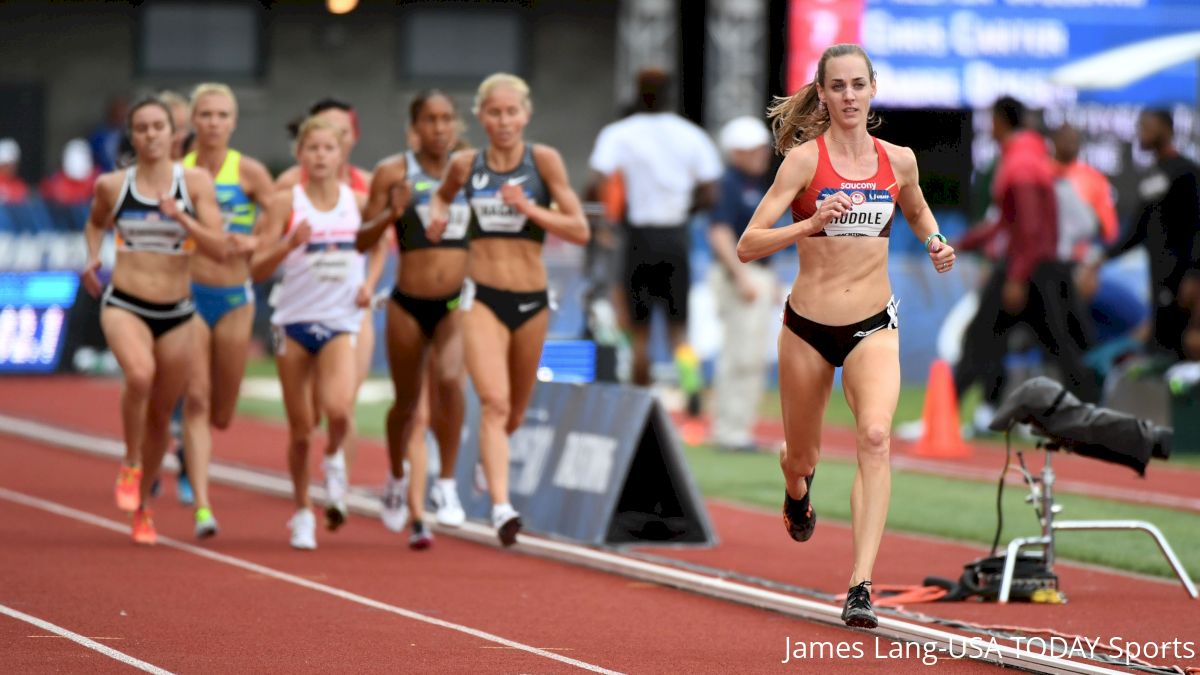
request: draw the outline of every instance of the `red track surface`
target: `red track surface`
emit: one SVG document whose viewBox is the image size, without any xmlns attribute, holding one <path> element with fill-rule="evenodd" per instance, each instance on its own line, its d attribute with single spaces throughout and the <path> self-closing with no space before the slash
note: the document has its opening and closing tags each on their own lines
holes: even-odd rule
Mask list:
<svg viewBox="0 0 1200 675">
<path fill-rule="evenodd" d="M 151 549 L 134 546 L 124 534 L 0 498 L 0 603 L 63 627 L 164 669 L 186 672 L 569 672 L 573 666 L 368 607 L 161 545 Z M 287 547 L 284 523 L 292 510 L 286 501 L 214 485 L 212 494 L 224 531 L 205 548 L 446 621 L 467 626 L 602 667 L 624 672 L 926 672 L 920 662 L 814 660 L 782 666 L 781 639 L 871 641 L 867 634 L 803 622 L 678 591 L 442 537 L 431 552 L 413 553 L 377 523 L 357 518 L 336 535 L 320 532 L 318 552 L 296 552 Z M 113 462 L 0 435 L 0 487 L 124 523 L 111 502 Z M 114 671 L 126 668 L 99 654 L 8 617 L 0 616 L 0 672 Z M 190 543 L 190 513 L 174 504 L 169 491 L 156 503 L 159 534 Z M 84 399 L 95 416 L 110 407 L 106 397 L 77 390 L 39 417 L 56 416 Z M 937 672 L 955 673 L 993 670 L 975 662 L 941 659 Z M 271 436 L 276 458 L 282 444 L 278 429 L 260 426 L 252 442 Z"/>
<path fill-rule="evenodd" d="M 124 638 L 108 645 L 171 670 L 357 670 L 547 672 L 570 670 L 569 666 L 405 619 L 171 550 L 136 550 L 126 536 L 0 501 L 0 602 L 87 635 Z M 375 523 L 355 519 L 338 535 L 319 534 L 322 549 L 309 555 L 286 548 L 287 502 L 215 486 L 213 498 L 224 529 L 212 549 L 534 646 L 569 649 L 563 655 L 609 668 L 634 672 L 768 672 L 795 668 L 796 672 L 925 672 L 921 663 L 868 660 L 780 665 L 779 638 L 861 641 L 864 635 L 790 619 L 442 537 L 430 554 L 415 554 Z M 1179 586 L 1060 565 L 1071 604 L 1064 606 L 953 604 L 919 606 L 919 611 L 969 621 L 1055 627 L 1082 635 L 1145 640 L 1196 639 L 1200 634 L 1200 603 L 1188 601 Z M 781 535 L 777 515 L 712 503 L 708 505 L 723 545 L 711 550 L 653 550 L 658 555 L 828 592 L 843 590 L 850 557 L 849 529 L 826 521 L 810 544 L 797 546 Z M 110 490 L 114 464 L 0 436 L 0 485 L 115 519 Z M 111 381 L 23 380 L 21 390 L 0 385 L 0 412 L 112 438 L 119 437 L 115 389 Z M 980 555 L 978 548 L 888 534 L 875 578 L 882 583 L 919 583 L 925 575 L 957 576 L 961 563 Z M 281 426 L 242 419 L 217 439 L 218 459 L 282 472 L 283 439 Z M 59 638 L 26 638 L 13 650 L 0 650 L 0 670 L 73 669 L 72 662 L 108 670 L 115 662 Z M 191 520 L 167 489 L 158 517 L 160 533 L 189 542 Z M 382 448 L 364 442 L 354 469 L 354 483 L 374 485 L 384 473 Z M 37 629 L 0 616 L 0 639 L 42 633 Z M 981 664 L 943 659 L 935 666 L 945 673 L 987 668 Z M 138 611 L 123 618 L 114 609 L 127 605 Z"/>
</svg>

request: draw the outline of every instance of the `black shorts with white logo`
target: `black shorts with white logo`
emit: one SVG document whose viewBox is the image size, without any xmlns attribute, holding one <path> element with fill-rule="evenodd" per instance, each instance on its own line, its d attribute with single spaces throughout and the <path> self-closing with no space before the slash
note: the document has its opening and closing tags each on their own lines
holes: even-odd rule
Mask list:
<svg viewBox="0 0 1200 675">
<path fill-rule="evenodd" d="M 515 332 L 527 321 L 549 307 L 549 298 L 546 290 L 527 292 L 508 291 L 476 283 L 474 283 L 474 300 L 487 306 L 506 327 L 511 332 Z"/>
<path fill-rule="evenodd" d="M 790 306 L 790 295 L 785 303 L 784 324 L 797 336 L 813 347 L 827 362 L 836 367 L 842 367 L 847 357 L 858 344 L 868 336 L 881 330 L 898 329 L 898 302 L 893 296 L 885 308 L 876 314 L 857 323 L 840 326 L 830 326 L 818 323 L 800 315 Z"/>
<path fill-rule="evenodd" d="M 149 329 L 155 340 L 168 332 L 190 320 L 195 314 L 194 300 L 189 296 L 173 303 L 154 303 L 146 301 L 132 294 L 124 292 L 110 285 L 106 288 L 101 300 L 102 306 L 111 306 L 130 312 L 139 318 Z"/>
</svg>

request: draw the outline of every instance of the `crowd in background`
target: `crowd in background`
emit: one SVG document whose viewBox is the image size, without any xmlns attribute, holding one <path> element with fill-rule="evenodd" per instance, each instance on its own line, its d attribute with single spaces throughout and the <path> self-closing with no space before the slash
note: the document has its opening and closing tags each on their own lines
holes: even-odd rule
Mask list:
<svg viewBox="0 0 1200 675">
<path fill-rule="evenodd" d="M 1007 383 L 1004 356 L 1034 340 L 1057 365 L 1064 383 L 1085 401 L 1099 401 L 1105 379 L 1124 361 L 1137 358 L 1162 365 L 1200 358 L 1200 314 L 1196 314 L 1196 285 L 1200 279 L 1200 168 L 1176 150 L 1171 114 L 1161 110 L 1145 109 L 1138 119 L 1138 145 L 1156 161 L 1140 180 L 1131 221 L 1122 227 L 1115 212 L 1113 190 L 1105 176 L 1079 159 L 1080 134 L 1065 124 L 1044 134 L 1036 130 L 1036 121 L 1018 100 L 1005 96 L 993 106 L 993 136 L 1001 148 L 995 166 L 981 175 L 991 199 L 989 214 L 958 243 L 961 251 L 978 250 L 990 261 L 991 273 L 979 294 L 979 308 L 964 335 L 963 356 L 955 370 L 955 386 L 960 396 L 976 383 L 983 386 L 983 404 L 974 424 L 984 428 Z M 1141 246 L 1149 258 L 1148 303 L 1123 284 L 1097 274 L 1103 262 Z"/>
<path fill-rule="evenodd" d="M 1161 362 L 1200 359 L 1200 322 L 1194 309 L 1200 289 L 1200 205 L 1197 165 L 1176 151 L 1170 112 L 1147 109 L 1138 121 L 1138 146 L 1155 156 L 1155 164 L 1139 181 L 1131 220 L 1119 223 L 1114 190 L 1105 175 L 1080 159 L 1081 133 L 1068 125 L 1040 130 L 1037 115 L 1007 96 L 993 107 L 993 137 L 1000 148 L 993 166 L 975 176 L 990 204 L 986 214 L 959 244 L 960 251 L 978 251 L 988 271 L 978 291 L 979 307 L 963 336 L 964 357 L 954 371 L 960 397 L 977 383 L 984 393 L 976 424 L 981 428 L 1006 389 L 1006 355 L 1037 348 L 1057 364 L 1064 381 L 1085 400 L 1099 400 L 1103 382 L 1115 365 L 1135 355 L 1147 354 Z M 672 111 L 667 73 L 647 70 L 638 77 L 638 95 L 628 114 L 599 132 L 589 163 L 595 174 L 589 196 L 607 201 L 623 242 L 615 270 L 609 270 L 621 325 L 631 337 L 634 383 L 649 384 L 649 314 L 661 303 L 679 375 L 694 413 L 699 409 L 701 383 L 687 342 L 689 221 L 698 212 L 707 212 L 713 265 L 706 280 L 716 302 L 724 344 L 762 347 L 720 351 L 713 372 L 714 443 L 729 448 L 753 447 L 751 429 L 769 366 L 769 340 L 779 288 L 768 264 L 738 265 L 732 247 L 773 175 L 769 133 L 761 120 L 741 117 L 725 125 L 714 141 L 699 127 Z M 48 228 L 79 230 L 98 175 L 119 165 L 128 145 L 123 124 L 129 106 L 122 96 L 110 100 L 103 119 L 86 137 L 70 139 L 62 149 L 60 166 L 33 187 L 19 177 L 21 149 L 13 138 L 0 138 L 0 207 L 0 229 L 34 232 Z M 1097 273 L 1104 262 L 1142 245 L 1150 259 L 1149 302 L 1125 285 Z M 178 151 L 190 142 L 187 101 L 167 92 L 163 98 L 176 111 Z"/>
</svg>

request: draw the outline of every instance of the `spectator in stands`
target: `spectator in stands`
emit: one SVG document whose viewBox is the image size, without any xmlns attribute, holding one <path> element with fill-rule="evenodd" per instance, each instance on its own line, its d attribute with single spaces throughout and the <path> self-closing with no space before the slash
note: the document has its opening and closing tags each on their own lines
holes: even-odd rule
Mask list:
<svg viewBox="0 0 1200 675">
<path fill-rule="evenodd" d="M 16 140 L 9 138 L 2 138 L 0 142 L 0 204 L 24 202 L 28 198 L 29 190 L 27 185 L 18 174 L 20 155 L 20 147 Z"/>
<path fill-rule="evenodd" d="M 1144 243 L 1149 254 L 1150 283 L 1153 333 L 1148 344 L 1151 353 L 1175 359 L 1184 357 L 1183 341 L 1190 317 L 1200 298 L 1200 246 L 1196 246 L 1200 233 L 1200 167 L 1180 154 L 1174 145 L 1173 118 L 1168 110 L 1144 110 L 1139 117 L 1137 129 L 1139 146 L 1155 154 L 1156 164 L 1138 184 L 1140 202 L 1135 223 L 1118 242 L 1092 258 L 1089 273 L 1094 274 L 1102 262 Z"/>
<path fill-rule="evenodd" d="M 88 142 L 92 152 L 93 163 L 100 171 L 105 172 L 114 170 L 121 155 L 123 145 L 127 144 L 125 127 L 129 108 L 128 100 L 123 96 L 118 95 L 110 99 L 107 108 L 105 121 L 96 127 L 88 136 Z"/>
<path fill-rule="evenodd" d="M 1078 130 L 1068 124 L 1064 124 L 1051 133 L 1058 172 L 1056 184 L 1060 232 L 1059 258 L 1072 264 L 1085 260 L 1090 249 L 1098 243 L 1113 244 L 1119 233 L 1119 225 L 1113 201 L 1113 189 L 1105 175 L 1079 159 L 1081 136 Z M 1102 278 L 1088 273 L 1086 264 L 1076 267 L 1076 286 L 1082 301 L 1087 306 L 1095 332 L 1095 343 L 1085 356 L 1085 361 L 1101 381 L 1116 362 L 1130 355 L 1144 339 L 1148 329 L 1148 307 L 1129 286 L 1109 274 Z"/>
<path fill-rule="evenodd" d="M 44 200 L 51 205 L 71 207 L 88 204 L 92 196 L 93 186 L 100 173 L 94 166 L 90 150 L 85 140 L 78 138 L 68 141 L 63 148 L 62 164 L 59 170 L 41 182 L 39 191 Z"/>
<path fill-rule="evenodd" d="M 760 258 L 749 264 L 741 264 L 737 257 L 737 243 L 770 185 L 771 133 L 758 117 L 745 116 L 733 119 L 722 128 L 718 140 L 728 166 L 721 182 L 717 205 L 711 216 L 709 238 L 715 260 L 710 270 L 709 281 L 723 328 L 723 348 L 718 355 L 712 401 L 713 420 L 712 443 L 727 450 L 752 450 L 756 448 L 752 433 L 760 401 L 765 389 L 771 335 L 778 312 L 779 288 L 769 257 Z"/>
<path fill-rule="evenodd" d="M 627 287 L 630 318 L 633 324 L 634 382 L 639 385 L 650 385 L 649 332 L 652 304 L 661 304 L 667 313 L 671 346 L 679 357 L 686 338 L 690 281 L 689 251 L 690 245 L 689 219 L 695 210 L 711 208 L 715 202 L 717 187 L 723 168 L 715 145 L 701 128 L 671 110 L 669 102 L 670 76 L 660 69 L 646 69 L 637 74 L 635 113 L 602 128 L 588 163 L 597 174 L 596 182 L 621 172 L 626 196 L 625 280 Z"/>
<path fill-rule="evenodd" d="M 996 405 L 1002 392 L 1000 382 L 994 381 L 994 364 L 1002 362 L 1007 351 L 1009 331 L 1019 322 L 1029 326 L 1048 353 L 1057 360 L 1068 388 L 1084 401 L 1096 401 L 1099 393 L 1093 376 L 1083 363 L 1082 356 L 1091 341 L 1091 327 L 1071 279 L 1068 265 L 1059 261 L 1058 240 L 1058 207 L 1055 195 L 1056 170 L 1041 135 L 1025 127 L 1025 107 L 1013 97 L 998 98 L 993 107 L 993 136 L 1001 148 L 1001 160 L 993 183 L 993 198 L 999 212 L 995 220 L 966 234 L 959 244 L 959 250 L 975 250 L 993 243 L 1002 232 L 1007 238 L 1005 249 L 981 295 L 979 308 L 964 337 L 963 357 L 955 367 L 955 388 L 960 398 L 973 383 L 985 383 L 985 404 Z"/>
</svg>

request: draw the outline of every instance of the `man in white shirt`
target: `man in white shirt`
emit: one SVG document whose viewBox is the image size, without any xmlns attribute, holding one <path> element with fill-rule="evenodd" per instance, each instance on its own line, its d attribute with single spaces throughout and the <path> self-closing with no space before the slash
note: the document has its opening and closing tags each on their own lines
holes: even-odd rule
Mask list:
<svg viewBox="0 0 1200 675">
<path fill-rule="evenodd" d="M 634 113 L 601 129 L 588 164 L 605 178 L 620 173 L 626 197 L 625 277 L 630 319 L 633 325 L 634 383 L 642 386 L 651 384 L 648 350 L 651 303 L 663 304 L 667 314 L 672 350 L 681 346 L 686 338 L 690 279 L 688 222 L 694 210 L 710 208 L 716 202 L 717 182 L 723 172 L 722 160 L 713 142 L 701 128 L 668 109 L 666 94 L 670 80 L 662 70 L 648 69 L 639 73 Z"/>
</svg>

